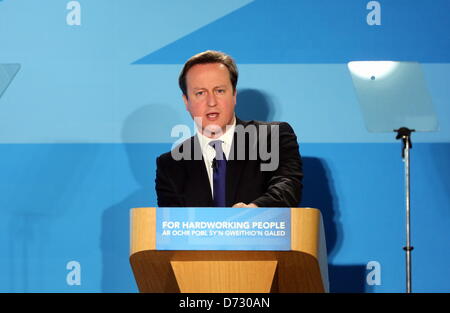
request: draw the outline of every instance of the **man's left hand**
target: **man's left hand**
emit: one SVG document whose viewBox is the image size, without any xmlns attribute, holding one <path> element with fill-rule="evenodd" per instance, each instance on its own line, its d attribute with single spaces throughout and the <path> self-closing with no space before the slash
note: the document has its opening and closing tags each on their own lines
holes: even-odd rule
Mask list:
<svg viewBox="0 0 450 313">
<path fill-rule="evenodd" d="M 248 204 L 242 203 L 244 202 L 240 202 L 235 204 L 231 207 L 236 208 L 257 208 L 258 206 L 252 203 Z"/>
</svg>

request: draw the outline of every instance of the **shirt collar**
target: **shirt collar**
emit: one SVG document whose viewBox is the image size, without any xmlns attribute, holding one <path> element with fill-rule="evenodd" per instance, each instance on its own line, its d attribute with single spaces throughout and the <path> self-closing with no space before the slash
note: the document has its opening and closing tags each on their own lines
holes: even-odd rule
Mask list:
<svg viewBox="0 0 450 313">
<path fill-rule="evenodd" d="M 211 148 L 211 151 L 214 151 L 214 148 L 209 145 L 210 141 L 221 140 L 223 144 L 222 147 L 226 157 L 228 158 L 229 152 L 230 154 L 231 146 L 233 141 L 235 128 L 236 124 L 236 117 L 234 117 L 232 125 L 228 125 L 226 132 L 221 136 L 217 138 L 210 138 L 201 134 L 197 129 L 197 136 L 203 153 L 205 153 L 205 151 L 209 149 L 208 146 Z"/>
</svg>

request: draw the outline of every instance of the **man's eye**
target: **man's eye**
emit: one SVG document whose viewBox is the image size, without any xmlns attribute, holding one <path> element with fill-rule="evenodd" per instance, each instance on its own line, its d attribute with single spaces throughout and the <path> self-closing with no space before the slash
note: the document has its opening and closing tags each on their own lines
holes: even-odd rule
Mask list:
<svg viewBox="0 0 450 313">
<path fill-rule="evenodd" d="M 197 96 L 201 96 L 205 93 L 203 91 L 199 91 L 194 94 Z"/>
<path fill-rule="evenodd" d="M 219 89 L 218 88 L 217 93 L 221 94 L 225 93 L 225 89 Z"/>
</svg>

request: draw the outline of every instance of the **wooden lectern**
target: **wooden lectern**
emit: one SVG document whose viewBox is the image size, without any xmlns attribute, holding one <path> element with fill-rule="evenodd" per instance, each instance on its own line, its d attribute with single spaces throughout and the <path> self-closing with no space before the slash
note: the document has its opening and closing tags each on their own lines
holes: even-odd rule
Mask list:
<svg viewBox="0 0 450 313">
<path fill-rule="evenodd" d="M 188 251 L 156 250 L 156 208 L 133 208 L 131 212 L 131 231 L 130 262 L 140 292 L 160 293 L 164 292 L 173 293 L 181 292 L 196 293 L 234 293 L 303 292 L 328 292 L 328 274 L 326 248 L 322 221 L 320 211 L 312 208 L 291 208 L 291 251 Z"/>
</svg>

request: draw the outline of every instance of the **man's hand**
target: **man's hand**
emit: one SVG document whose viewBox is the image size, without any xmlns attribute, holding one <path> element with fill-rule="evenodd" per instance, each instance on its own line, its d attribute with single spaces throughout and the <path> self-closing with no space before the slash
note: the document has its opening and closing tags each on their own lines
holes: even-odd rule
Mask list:
<svg viewBox="0 0 450 313">
<path fill-rule="evenodd" d="M 248 204 L 242 203 L 244 202 L 240 202 L 235 204 L 231 207 L 236 208 L 257 208 L 258 206 L 252 203 Z"/>
</svg>

